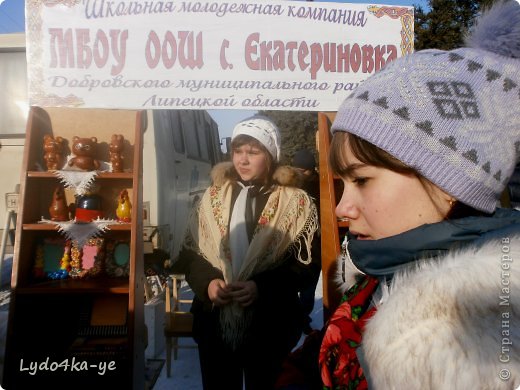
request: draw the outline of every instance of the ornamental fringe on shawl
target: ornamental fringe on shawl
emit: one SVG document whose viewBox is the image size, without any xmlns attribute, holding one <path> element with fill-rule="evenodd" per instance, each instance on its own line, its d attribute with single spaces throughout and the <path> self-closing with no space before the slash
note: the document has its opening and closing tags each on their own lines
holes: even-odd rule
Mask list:
<svg viewBox="0 0 520 390">
<path fill-rule="evenodd" d="M 311 260 L 311 244 L 313 236 L 318 228 L 318 217 L 316 208 L 307 194 L 302 190 L 292 187 L 276 186 L 270 195 L 259 220 L 237 278 L 233 276 L 228 227 L 231 209 L 232 184 L 228 181 L 223 186 L 211 186 L 204 194 L 198 206 L 194 208 L 188 224 L 184 246 L 202 256 L 215 267 L 223 272 L 225 282 L 246 281 L 252 276 L 273 267 L 282 261 L 287 250 L 292 250 L 299 261 L 308 265 Z M 240 345 L 251 319 L 250 312 L 234 303 L 221 308 L 220 322 L 223 332 L 223 340 L 234 349 Z M 306 251 L 304 257 L 302 251 Z"/>
</svg>

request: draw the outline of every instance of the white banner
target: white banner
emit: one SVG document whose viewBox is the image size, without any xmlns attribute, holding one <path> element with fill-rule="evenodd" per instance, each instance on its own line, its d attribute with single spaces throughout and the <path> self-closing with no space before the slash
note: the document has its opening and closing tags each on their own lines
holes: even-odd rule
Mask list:
<svg viewBox="0 0 520 390">
<path fill-rule="evenodd" d="M 145 109 L 218 109 L 335 111 L 356 86 L 388 62 L 413 50 L 413 8 L 377 5 L 280 1 L 233 1 L 81 0 L 26 0 L 26 8 L 30 105 L 105 108 Z"/>
</svg>

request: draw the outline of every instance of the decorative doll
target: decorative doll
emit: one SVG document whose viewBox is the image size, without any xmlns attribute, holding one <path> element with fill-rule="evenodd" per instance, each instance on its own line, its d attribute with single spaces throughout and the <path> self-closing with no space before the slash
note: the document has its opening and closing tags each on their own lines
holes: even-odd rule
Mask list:
<svg viewBox="0 0 520 390">
<path fill-rule="evenodd" d="M 63 154 L 65 141 L 62 137 L 58 137 L 54 138 L 50 135 L 46 134 L 43 139 L 44 144 L 43 146 L 44 154 L 44 158 L 48 170 L 58 170 L 62 167 L 63 163 Z"/>
<path fill-rule="evenodd" d="M 93 193 L 88 193 L 77 197 L 75 208 L 75 221 L 81 223 L 89 223 L 103 216 L 102 207 L 102 201 L 100 195 Z"/>
<path fill-rule="evenodd" d="M 56 187 L 53 193 L 53 197 L 49 209 L 49 213 L 52 221 L 69 221 L 69 211 L 66 200 L 63 186 L 60 185 Z"/>
<path fill-rule="evenodd" d="M 123 162 L 124 156 L 123 158 L 124 140 L 124 136 L 120 134 L 113 134 L 111 140 L 109 147 L 110 161 L 112 165 L 112 172 L 123 172 Z"/>
<path fill-rule="evenodd" d="M 131 222 L 131 217 L 132 205 L 129 198 L 128 193 L 126 189 L 121 191 L 121 192 L 118 198 L 118 206 L 116 210 L 117 220 L 124 222 Z"/>
</svg>

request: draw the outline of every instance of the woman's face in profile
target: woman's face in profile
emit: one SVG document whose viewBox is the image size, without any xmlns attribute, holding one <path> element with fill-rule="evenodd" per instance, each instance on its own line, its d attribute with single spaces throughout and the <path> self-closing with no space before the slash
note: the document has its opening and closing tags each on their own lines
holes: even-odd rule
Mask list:
<svg viewBox="0 0 520 390">
<path fill-rule="evenodd" d="M 351 169 L 348 177 L 342 177 L 344 189 L 341 199 L 336 208 L 336 214 L 338 218 L 349 218 L 349 231 L 360 240 L 376 240 L 396 235 L 425 224 L 434 223 L 442 221 L 449 210 L 449 202 L 450 196 L 435 186 L 427 187 L 414 175 L 401 174 L 390 170 L 365 164 L 354 156 L 347 142 L 344 148 L 346 160 Z"/>
<path fill-rule="evenodd" d="M 255 146 L 248 144 L 243 145 L 233 149 L 233 156 L 232 158 L 233 164 L 241 179 L 245 182 L 247 182 L 259 179 L 263 179 L 267 173 L 268 168 L 266 152 Z"/>
</svg>

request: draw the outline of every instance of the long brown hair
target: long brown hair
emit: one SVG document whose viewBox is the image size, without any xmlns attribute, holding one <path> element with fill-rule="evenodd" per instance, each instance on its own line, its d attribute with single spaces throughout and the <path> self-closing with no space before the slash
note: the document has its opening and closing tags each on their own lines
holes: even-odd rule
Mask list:
<svg viewBox="0 0 520 390">
<path fill-rule="evenodd" d="M 329 154 L 329 163 L 332 170 L 336 175 L 343 177 L 349 177 L 350 173 L 349 163 L 346 158 L 345 153 L 345 149 L 347 141 L 354 156 L 360 161 L 365 164 L 386 169 L 398 173 L 417 177 L 426 191 L 435 206 L 438 207 L 432 195 L 432 189 L 436 185 L 426 178 L 415 169 L 405 164 L 385 151 L 356 135 L 345 132 L 336 132 L 332 138 Z M 490 215 L 474 208 L 463 203 L 456 201 L 444 219 L 451 220 L 470 216 Z"/>
</svg>

